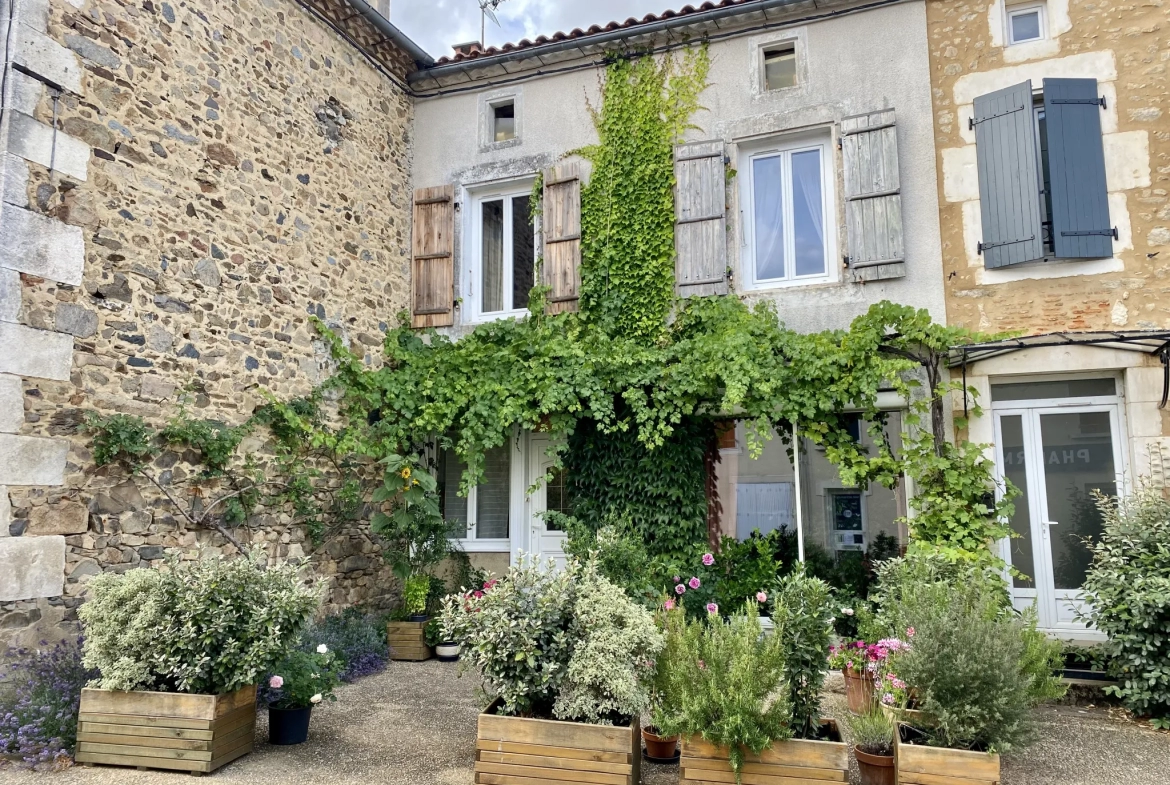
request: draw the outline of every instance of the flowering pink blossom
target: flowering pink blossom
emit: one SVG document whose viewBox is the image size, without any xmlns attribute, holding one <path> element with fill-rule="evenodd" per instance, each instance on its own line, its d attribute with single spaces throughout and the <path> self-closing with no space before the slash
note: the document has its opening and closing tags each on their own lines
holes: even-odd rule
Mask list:
<svg viewBox="0 0 1170 785">
<path fill-rule="evenodd" d="M 705 670 L 707 666 L 706 667 L 705 661 L 700 659 L 699 661 L 698 659 L 698 667 L 703 670 Z"/>
<path fill-rule="evenodd" d="M 906 688 L 906 683 L 898 678 L 894 678 L 891 682 L 895 689 L 902 690 Z"/>
<path fill-rule="evenodd" d="M 766 592 L 761 591 L 756 593 L 756 598 L 758 602 L 763 603 L 767 601 L 767 596 Z"/>
<path fill-rule="evenodd" d="M 882 695 L 881 702 L 886 705 L 893 705 L 895 699 L 892 693 L 887 692 Z"/>
<path fill-rule="evenodd" d="M 706 566 L 712 566 L 714 563 L 714 558 L 713 554 L 709 553 L 705 553 L 702 557 L 702 563 Z"/>
<path fill-rule="evenodd" d="M 672 599 L 667 599 L 664 604 L 664 609 L 669 611 L 675 609 L 675 601 Z"/>
<path fill-rule="evenodd" d="M 853 661 L 851 660 L 847 660 L 845 664 L 848 669 L 853 669 L 854 665 Z"/>
<path fill-rule="evenodd" d="M 269 687 L 272 689 L 280 689 L 283 685 L 284 681 L 282 677 L 278 675 L 273 675 L 269 680 Z"/>
<path fill-rule="evenodd" d="M 687 583 L 691 589 L 697 589 L 701 587 L 701 582 L 699 578 L 692 576 Z"/>
<path fill-rule="evenodd" d="M 915 635 L 915 631 L 913 627 L 908 627 L 906 631 L 907 638 L 908 637 L 912 637 Z"/>
<path fill-rule="evenodd" d="M 496 586 L 499 580 L 494 578 L 484 583 L 483 587 L 484 591 L 490 590 Z"/>
<path fill-rule="evenodd" d="M 717 603 L 711 602 L 706 605 L 706 609 L 708 613 L 713 614 L 718 613 L 718 608 Z"/>
<path fill-rule="evenodd" d="M 485 594 L 481 591 L 477 590 L 473 592 L 473 596 L 478 599 L 478 598 L 482 598 Z"/>
<path fill-rule="evenodd" d="M 675 575 L 674 577 L 673 575 L 673 580 L 676 584 L 681 582 L 681 577 L 677 575 Z"/>
<path fill-rule="evenodd" d="M 680 583 L 675 586 L 676 594 L 681 595 L 686 592 L 686 587 L 684 584 Z"/>
</svg>

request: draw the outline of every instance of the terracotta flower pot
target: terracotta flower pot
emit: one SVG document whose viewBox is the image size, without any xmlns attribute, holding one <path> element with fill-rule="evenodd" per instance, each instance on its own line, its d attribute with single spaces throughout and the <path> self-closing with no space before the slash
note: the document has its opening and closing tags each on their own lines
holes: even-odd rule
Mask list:
<svg viewBox="0 0 1170 785">
<path fill-rule="evenodd" d="M 854 746 L 854 754 L 860 773 L 860 785 L 896 785 L 896 773 L 893 754 L 887 755 L 876 755 L 868 753 Z"/>
<path fill-rule="evenodd" d="M 851 668 L 845 668 L 842 672 L 845 681 L 847 702 L 850 711 L 859 714 L 864 713 L 872 707 L 874 700 L 874 681 L 865 670 L 857 671 Z"/>
<path fill-rule="evenodd" d="M 642 729 L 641 733 L 646 746 L 646 753 L 649 758 L 660 760 L 673 759 L 677 751 L 679 735 L 661 736 L 654 732 L 658 729 L 651 726 Z"/>
</svg>

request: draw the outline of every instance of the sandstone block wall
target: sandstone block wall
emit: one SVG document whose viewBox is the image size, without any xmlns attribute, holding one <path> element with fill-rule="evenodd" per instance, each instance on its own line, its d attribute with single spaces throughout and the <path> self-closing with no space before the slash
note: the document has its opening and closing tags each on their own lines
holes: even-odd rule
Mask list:
<svg viewBox="0 0 1170 785">
<path fill-rule="evenodd" d="M 188 528 L 155 494 L 117 471 L 96 471 L 81 424 L 86 411 L 140 415 L 159 425 L 174 413 L 179 392 L 187 389 L 192 416 L 237 424 L 248 417 L 267 391 L 283 399 L 307 393 L 327 372 L 327 350 L 316 338 L 310 317 L 322 319 L 376 358 L 385 326 L 407 305 L 412 105 L 399 84 L 293 0 L 0 0 L 0 27 L 14 20 L 9 75 L 1 135 L 3 203 L 0 213 L 0 644 L 31 644 L 72 620 L 90 579 L 98 573 L 158 564 L 171 551 L 190 559 L 225 549 L 221 537 Z M 273 516 L 240 536 L 277 557 L 307 555 L 326 582 L 328 604 L 385 601 L 393 583 L 373 541 L 356 529 L 314 550 L 302 529 Z M 182 465 L 183 455 L 163 453 L 159 465 Z"/>
<path fill-rule="evenodd" d="M 990 332 L 1011 331 L 1038 333 L 1064 330 L 1163 329 L 1170 327 L 1170 107 L 1170 10 L 1165 3 L 1087 2 L 1080 0 L 1047 0 L 1048 39 L 1005 48 L 1004 0 L 928 0 L 927 5 L 948 320 L 952 323 Z M 972 96 L 1030 79 L 1037 89 L 1043 77 L 1094 77 L 1109 105 L 1102 115 L 1111 220 L 1119 229 L 1114 259 L 1055 263 L 1042 268 L 985 271 L 975 248 L 980 236 L 973 132 L 968 129 Z"/>
</svg>

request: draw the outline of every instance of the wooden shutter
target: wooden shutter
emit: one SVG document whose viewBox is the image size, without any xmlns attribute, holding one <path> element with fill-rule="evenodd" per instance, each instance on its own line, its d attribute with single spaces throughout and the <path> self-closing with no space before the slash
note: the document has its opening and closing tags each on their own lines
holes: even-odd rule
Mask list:
<svg viewBox="0 0 1170 785">
<path fill-rule="evenodd" d="M 542 230 L 544 241 L 543 276 L 545 285 L 551 288 L 547 297 L 546 313 L 553 314 L 577 310 L 580 286 L 581 240 L 581 181 L 579 163 L 560 163 L 543 171 L 543 215 Z"/>
<path fill-rule="evenodd" d="M 452 185 L 416 189 L 414 193 L 412 239 L 412 328 L 448 326 L 453 325 L 454 295 L 453 243 L 454 229 L 454 189 Z"/>
<path fill-rule="evenodd" d="M 681 296 L 700 296 L 727 293 L 727 245 L 725 207 L 726 179 L 723 141 L 715 140 L 677 145 L 674 152 L 676 222 L 675 227 L 676 261 L 676 291 Z"/>
<path fill-rule="evenodd" d="M 1116 235 L 1109 216 L 1100 114 L 1105 102 L 1098 95 L 1097 80 L 1090 78 L 1077 79 L 1044 79 L 1043 90 L 1050 184 L 1048 189 L 1055 256 L 1059 258 L 1107 258 L 1113 255 L 1112 242 Z"/>
<path fill-rule="evenodd" d="M 894 109 L 887 109 L 844 119 L 841 124 L 846 214 L 848 261 L 855 280 L 866 281 L 904 277 L 905 261 L 898 153 Z"/>
<path fill-rule="evenodd" d="M 979 247 L 986 268 L 993 269 L 1043 259 L 1044 249 L 1040 204 L 1037 146 L 1031 82 L 1026 82 L 975 98 L 973 123 L 976 137 L 978 174 L 983 237 Z"/>
</svg>

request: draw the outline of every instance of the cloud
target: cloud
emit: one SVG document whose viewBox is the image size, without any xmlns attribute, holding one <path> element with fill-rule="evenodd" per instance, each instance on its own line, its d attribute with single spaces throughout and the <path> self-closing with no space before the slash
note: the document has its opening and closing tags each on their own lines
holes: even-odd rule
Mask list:
<svg viewBox="0 0 1170 785">
<path fill-rule="evenodd" d="M 584 29 L 593 24 L 603 25 L 614 20 L 621 22 L 631 17 L 640 19 L 650 13 L 660 13 L 669 0 L 591 0 L 587 3 L 576 0 L 504 0 L 495 12 L 501 25 L 497 27 L 487 20 L 486 35 L 488 45 L 498 45 L 544 34 L 549 35 L 559 30 L 567 32 L 578 27 Z M 452 44 L 480 39 L 480 20 L 478 0 L 392 0 L 391 21 L 433 56 L 438 57 L 450 54 Z"/>
</svg>

